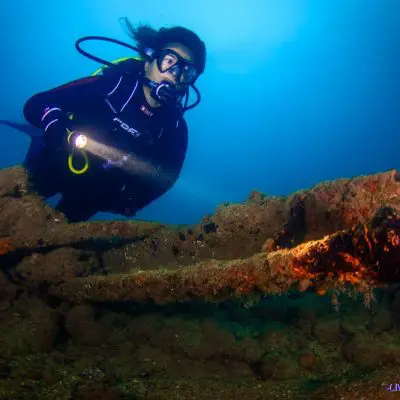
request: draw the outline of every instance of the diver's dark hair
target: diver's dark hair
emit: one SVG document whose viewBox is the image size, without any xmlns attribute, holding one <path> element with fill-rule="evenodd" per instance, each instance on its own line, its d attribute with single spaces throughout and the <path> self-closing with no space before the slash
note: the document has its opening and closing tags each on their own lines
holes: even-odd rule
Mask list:
<svg viewBox="0 0 400 400">
<path fill-rule="evenodd" d="M 183 27 L 178 26 L 169 28 L 162 28 L 157 31 L 148 25 L 139 25 L 135 28 L 127 18 L 123 18 L 128 30 L 129 35 L 133 38 L 141 52 L 144 52 L 146 48 L 150 48 L 154 50 L 156 55 L 167 43 L 177 42 L 187 47 L 193 52 L 195 65 L 198 69 L 199 74 L 203 73 L 205 69 L 206 57 L 206 49 L 205 44 L 194 32 Z"/>
</svg>

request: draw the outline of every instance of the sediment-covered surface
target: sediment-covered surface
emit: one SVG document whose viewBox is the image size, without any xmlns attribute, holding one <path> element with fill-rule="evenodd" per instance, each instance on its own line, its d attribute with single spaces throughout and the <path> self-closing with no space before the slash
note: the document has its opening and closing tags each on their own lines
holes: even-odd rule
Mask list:
<svg viewBox="0 0 400 400">
<path fill-rule="evenodd" d="M 325 182 L 287 197 L 269 197 L 254 191 L 243 204 L 225 204 L 195 226 L 174 227 L 142 221 L 118 221 L 71 224 L 31 191 L 25 169 L 17 167 L 0 171 L 0 399 L 217 399 L 390 398 L 400 383 L 400 262 L 400 176 L 393 170 L 373 175 Z"/>
</svg>

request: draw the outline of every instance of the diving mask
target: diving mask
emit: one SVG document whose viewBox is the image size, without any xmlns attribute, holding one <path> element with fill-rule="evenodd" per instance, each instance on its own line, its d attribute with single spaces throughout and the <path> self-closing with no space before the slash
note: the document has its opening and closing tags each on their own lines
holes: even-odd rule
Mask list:
<svg viewBox="0 0 400 400">
<path fill-rule="evenodd" d="M 168 71 L 176 77 L 176 84 L 193 84 L 196 80 L 198 76 L 198 72 L 194 64 L 185 59 L 172 49 L 165 49 L 161 50 L 157 57 L 157 65 L 160 71 L 160 72 L 164 73 Z"/>
</svg>

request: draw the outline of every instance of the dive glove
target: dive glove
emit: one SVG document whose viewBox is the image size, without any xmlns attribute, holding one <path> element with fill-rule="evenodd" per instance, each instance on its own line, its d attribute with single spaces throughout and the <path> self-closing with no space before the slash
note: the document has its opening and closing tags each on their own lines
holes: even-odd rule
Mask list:
<svg viewBox="0 0 400 400">
<path fill-rule="evenodd" d="M 47 145 L 52 148 L 64 147 L 68 145 L 67 138 L 67 129 L 72 130 L 72 122 L 70 118 L 71 114 L 64 111 L 60 108 L 55 106 L 49 106 L 45 108 L 45 109 L 41 118 L 41 126 L 44 131 L 45 140 Z"/>
</svg>

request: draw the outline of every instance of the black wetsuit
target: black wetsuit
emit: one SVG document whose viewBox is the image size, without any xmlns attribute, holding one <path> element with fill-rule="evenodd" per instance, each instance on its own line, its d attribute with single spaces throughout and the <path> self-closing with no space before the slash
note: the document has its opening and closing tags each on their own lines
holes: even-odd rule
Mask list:
<svg viewBox="0 0 400 400">
<path fill-rule="evenodd" d="M 136 61 L 128 60 L 122 71 L 115 68 L 107 68 L 103 74 L 78 80 L 51 90 L 34 95 L 25 103 L 24 112 L 26 120 L 31 124 L 45 131 L 42 145 L 33 144 L 24 164 L 30 173 L 34 188 L 46 198 L 62 192 L 62 197 L 56 208 L 65 214 L 70 221 L 86 220 L 98 211 L 106 211 L 131 216 L 170 189 L 179 176 L 186 154 L 188 139 L 187 126 L 179 106 L 166 106 L 152 108 L 145 100 L 142 77 L 143 65 Z M 101 156 L 88 152 L 90 164 L 87 172 L 80 175 L 73 174 L 68 167 L 68 157 L 72 149 L 67 143 L 66 129 L 83 131 L 100 146 Z"/>
</svg>

